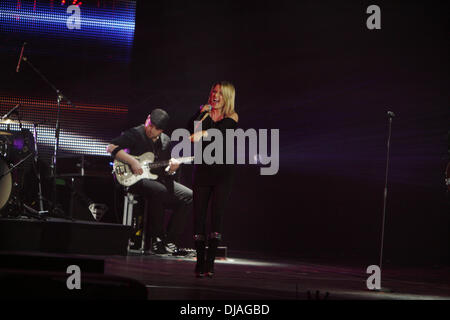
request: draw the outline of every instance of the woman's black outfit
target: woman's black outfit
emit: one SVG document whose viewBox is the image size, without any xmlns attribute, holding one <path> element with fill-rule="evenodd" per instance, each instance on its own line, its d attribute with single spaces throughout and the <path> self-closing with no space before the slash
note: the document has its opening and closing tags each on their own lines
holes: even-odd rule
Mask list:
<svg viewBox="0 0 450 320">
<path fill-rule="evenodd" d="M 222 236 L 222 218 L 226 208 L 232 186 L 233 178 L 233 165 L 226 163 L 226 129 L 236 129 L 237 123 L 232 118 L 227 118 L 214 122 L 209 115 L 202 121 L 202 129 L 207 131 L 213 128 L 221 130 L 223 138 L 223 164 L 195 164 L 193 174 L 193 199 L 194 221 L 194 237 L 197 254 L 197 263 L 195 271 L 199 277 L 205 272 L 212 277 L 217 248 Z M 208 205 L 211 200 L 211 228 L 208 239 L 206 236 L 206 225 Z M 194 121 L 202 119 L 206 112 L 200 113 L 199 110 L 193 117 L 190 122 L 190 129 L 193 133 Z M 203 147 L 202 154 L 205 147 L 213 141 L 204 141 L 203 139 L 202 144 Z M 205 258 L 205 252 L 206 240 L 208 240 L 208 250 Z"/>
</svg>

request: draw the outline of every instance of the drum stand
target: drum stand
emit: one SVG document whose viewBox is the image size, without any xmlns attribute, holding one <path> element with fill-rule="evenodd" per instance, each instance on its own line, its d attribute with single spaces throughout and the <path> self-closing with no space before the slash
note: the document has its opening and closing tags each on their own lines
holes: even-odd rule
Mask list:
<svg viewBox="0 0 450 320">
<path fill-rule="evenodd" d="M 36 215 L 40 216 L 44 214 L 48 214 L 49 212 L 48 210 L 44 210 L 43 201 L 44 199 L 42 195 L 42 189 L 41 178 L 38 164 L 39 152 L 38 154 L 37 135 L 37 126 L 34 122 L 33 124 L 33 128 L 34 144 L 35 151 L 33 164 L 33 168 L 37 179 L 38 185 L 38 195 L 39 207 L 39 211 L 36 210 L 30 207 L 25 204 L 23 204 L 24 208 L 35 215 Z"/>
</svg>

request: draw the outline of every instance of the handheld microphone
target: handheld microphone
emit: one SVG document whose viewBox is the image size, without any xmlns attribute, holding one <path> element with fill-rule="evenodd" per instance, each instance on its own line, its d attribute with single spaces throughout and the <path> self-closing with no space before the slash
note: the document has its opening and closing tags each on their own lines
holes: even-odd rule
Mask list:
<svg viewBox="0 0 450 320">
<path fill-rule="evenodd" d="M 202 122 L 209 116 L 212 109 L 213 109 L 211 105 L 207 104 L 200 106 L 200 114 L 195 121 L 198 121 L 197 125 L 194 129 L 194 131 L 196 131 L 200 124 Z M 206 111 L 206 112 L 200 120 L 200 118 L 201 114 L 205 112 Z M 207 107 L 206 110 L 203 110 L 206 106 Z"/>
<path fill-rule="evenodd" d="M 200 108 L 201 112 L 205 112 L 205 111 L 207 112 L 211 112 L 213 108 L 211 105 L 207 104 L 203 105 L 202 104 Z M 207 108 L 204 110 L 203 110 L 206 106 Z"/>
<path fill-rule="evenodd" d="M 3 120 L 8 119 L 11 114 L 16 111 L 16 108 L 17 110 L 20 106 L 20 103 L 18 104 L 13 108 L 9 111 L 8 112 L 7 114 L 3 115 L 1 119 Z"/>
<path fill-rule="evenodd" d="M 18 73 L 20 68 L 21 63 L 23 56 L 24 48 L 26 44 L 26 42 L 24 42 L 22 46 L 18 62 L 16 69 L 16 73 Z"/>
</svg>

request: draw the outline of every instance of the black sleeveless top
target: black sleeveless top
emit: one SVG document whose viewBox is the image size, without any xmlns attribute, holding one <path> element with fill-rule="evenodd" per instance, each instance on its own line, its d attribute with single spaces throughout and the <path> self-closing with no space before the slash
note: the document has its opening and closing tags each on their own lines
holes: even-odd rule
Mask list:
<svg viewBox="0 0 450 320">
<path fill-rule="evenodd" d="M 229 182 L 233 177 L 233 164 L 226 164 L 226 158 L 227 154 L 226 149 L 226 129 L 237 129 L 237 122 L 230 118 L 224 118 L 216 122 L 215 123 L 209 115 L 201 122 L 202 130 L 217 129 L 223 134 L 223 157 L 222 164 L 212 163 L 214 164 L 208 164 L 204 163 L 204 159 L 202 160 L 202 164 L 194 164 L 193 179 L 194 185 L 215 185 Z M 194 121 L 199 121 L 207 112 L 200 113 L 199 110 L 191 119 L 189 122 L 189 126 L 188 130 L 192 133 L 194 132 Z M 214 137 L 211 141 L 206 141 L 202 138 L 202 156 L 204 150 L 210 143 L 214 142 Z M 215 156 L 214 151 L 210 155 Z M 234 162 L 234 154 L 232 157 Z M 210 137 L 212 135 L 208 133 Z"/>
</svg>

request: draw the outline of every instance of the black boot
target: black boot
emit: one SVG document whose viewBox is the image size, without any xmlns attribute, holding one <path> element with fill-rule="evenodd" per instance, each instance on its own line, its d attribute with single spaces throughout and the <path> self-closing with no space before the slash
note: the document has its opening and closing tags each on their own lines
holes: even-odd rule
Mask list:
<svg viewBox="0 0 450 320">
<path fill-rule="evenodd" d="M 208 242 L 208 249 L 206 255 L 206 267 L 205 272 L 208 277 L 213 277 L 214 273 L 214 264 L 216 256 L 218 245 L 220 241 L 221 237 L 221 234 L 217 233 L 212 233 Z"/>
<path fill-rule="evenodd" d="M 196 262 L 195 271 L 196 277 L 200 278 L 204 277 L 205 267 L 205 248 L 206 244 L 205 240 L 205 236 L 201 235 L 195 235 L 194 237 L 195 241 L 196 257 Z"/>
</svg>

